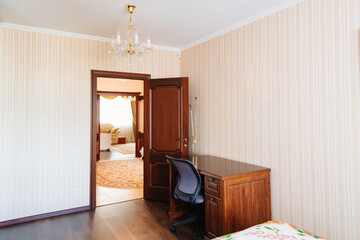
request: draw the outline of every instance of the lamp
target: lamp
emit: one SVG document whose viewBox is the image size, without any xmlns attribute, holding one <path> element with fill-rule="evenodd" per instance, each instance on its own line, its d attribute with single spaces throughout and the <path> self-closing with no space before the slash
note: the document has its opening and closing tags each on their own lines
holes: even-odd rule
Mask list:
<svg viewBox="0 0 360 240">
<path fill-rule="evenodd" d="M 132 14 L 137 6 L 131 5 L 125 5 L 130 15 L 129 25 L 126 29 L 128 33 L 125 35 L 125 39 L 122 40 L 119 29 L 117 32 L 116 38 L 113 37 L 111 41 L 111 45 L 108 51 L 109 54 L 113 54 L 118 61 L 120 57 L 125 57 L 129 61 L 129 65 L 133 65 L 134 61 L 139 57 L 145 57 L 150 53 L 152 49 L 151 43 L 149 37 L 147 37 L 147 43 L 143 44 L 139 42 L 139 35 L 132 20 Z"/>
</svg>

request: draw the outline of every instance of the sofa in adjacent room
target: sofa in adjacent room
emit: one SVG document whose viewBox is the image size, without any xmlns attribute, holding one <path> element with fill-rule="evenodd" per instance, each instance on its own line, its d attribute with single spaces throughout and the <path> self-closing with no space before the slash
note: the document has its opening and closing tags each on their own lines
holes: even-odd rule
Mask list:
<svg viewBox="0 0 360 240">
<path fill-rule="evenodd" d="M 115 128 L 112 124 L 107 123 L 103 123 L 101 124 L 100 125 L 100 133 L 106 133 L 111 134 L 111 144 L 117 144 L 118 142 L 118 138 L 120 134 L 120 132 L 119 128 Z"/>
</svg>

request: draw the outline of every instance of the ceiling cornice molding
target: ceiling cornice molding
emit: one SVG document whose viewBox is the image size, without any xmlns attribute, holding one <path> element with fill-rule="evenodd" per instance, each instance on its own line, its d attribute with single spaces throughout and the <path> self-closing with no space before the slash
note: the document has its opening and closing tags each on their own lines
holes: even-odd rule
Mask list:
<svg viewBox="0 0 360 240">
<path fill-rule="evenodd" d="M 304 1 L 305 0 L 289 0 L 285 2 L 269 9 L 260 13 L 250 17 L 244 20 L 218 31 L 215 32 L 197 40 L 185 45 L 181 47 L 180 46 L 181 51 L 185 50 L 205 42 L 222 35 L 232 31 L 249 24 L 278 12 L 293 6 Z"/>
<path fill-rule="evenodd" d="M 111 42 L 111 38 L 107 38 L 98 36 L 89 35 L 76 33 L 57 30 L 28 26 L 15 24 L 10 23 L 0 22 L 0 28 L 7 28 L 16 29 L 34 32 L 57 35 L 62 36 L 78 38 L 82 39 L 99 41 L 106 42 Z M 180 48 L 164 46 L 162 45 L 152 44 L 152 45 L 155 49 L 171 51 L 179 52 Z"/>
<path fill-rule="evenodd" d="M 163 50 L 172 51 L 181 52 L 180 48 L 166 46 L 154 44 L 150 44 L 156 49 Z M 144 44 L 146 44 L 145 42 Z"/>
<path fill-rule="evenodd" d="M 37 27 L 14 24 L 10 23 L 0 22 L 0 27 L 5 28 L 16 29 L 34 32 L 36 32 L 48 34 L 71 37 L 83 39 L 100 41 L 109 42 L 111 41 L 111 39 L 97 36 L 82 34 L 57 30 L 42 28 Z"/>
</svg>

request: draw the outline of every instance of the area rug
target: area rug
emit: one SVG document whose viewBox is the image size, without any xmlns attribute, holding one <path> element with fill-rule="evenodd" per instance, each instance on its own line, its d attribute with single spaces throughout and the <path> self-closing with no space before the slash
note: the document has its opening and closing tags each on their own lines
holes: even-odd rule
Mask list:
<svg viewBox="0 0 360 240">
<path fill-rule="evenodd" d="M 120 144 L 112 145 L 111 148 L 113 150 L 121 153 L 124 154 L 128 155 L 129 154 L 135 154 L 135 143 L 127 143 L 125 144 Z"/>
<path fill-rule="evenodd" d="M 96 179 L 97 185 L 111 188 L 134 189 L 143 188 L 143 160 L 136 158 L 130 159 L 117 160 L 101 161 L 97 161 L 97 168 L 96 173 L 97 171 Z"/>
</svg>

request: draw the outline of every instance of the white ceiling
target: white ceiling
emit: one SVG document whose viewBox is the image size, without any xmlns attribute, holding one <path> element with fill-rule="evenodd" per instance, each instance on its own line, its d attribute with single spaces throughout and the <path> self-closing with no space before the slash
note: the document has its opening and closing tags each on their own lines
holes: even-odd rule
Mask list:
<svg viewBox="0 0 360 240">
<path fill-rule="evenodd" d="M 125 8 L 125 4 L 133 4 L 137 6 L 133 15 L 135 23 L 140 35 L 140 40 L 145 41 L 148 34 L 154 44 L 180 48 L 198 43 L 220 33 L 237 27 L 285 8 L 302 0 L 176 0 L 130 0 L 126 1 L 120 0 L 0 0 L 0 22 L 50 29 L 109 38 L 117 31 L 118 27 L 122 29 L 127 25 L 129 16 Z"/>
</svg>

